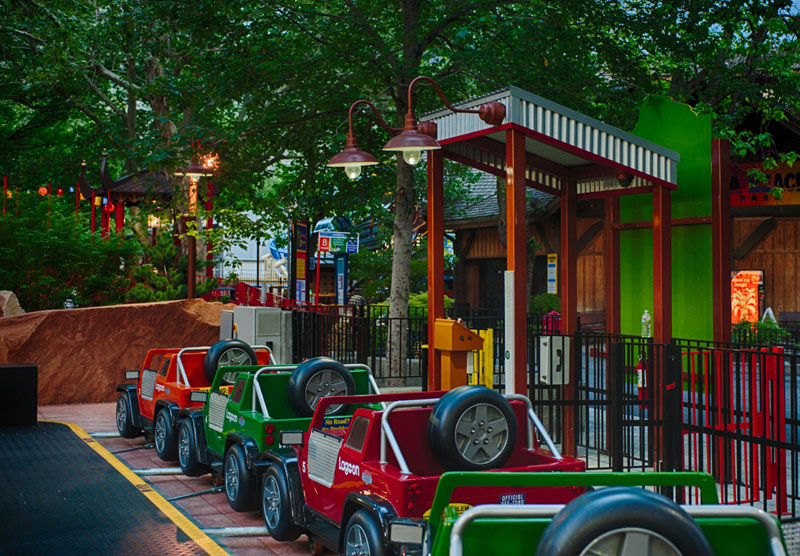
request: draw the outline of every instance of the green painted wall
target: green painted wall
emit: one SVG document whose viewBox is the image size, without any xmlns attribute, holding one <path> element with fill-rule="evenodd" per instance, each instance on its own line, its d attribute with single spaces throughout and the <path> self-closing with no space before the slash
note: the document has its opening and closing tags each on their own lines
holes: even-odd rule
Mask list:
<svg viewBox="0 0 800 556">
<path fill-rule="evenodd" d="M 679 153 L 681 158 L 678 164 L 678 190 L 671 193 L 672 219 L 711 216 L 711 116 L 696 114 L 688 105 L 677 103 L 666 97 L 654 96 L 648 99 L 640 111 L 638 121 L 633 133 Z M 677 338 L 713 339 L 712 237 L 710 225 L 672 227 L 673 336 Z M 652 229 L 620 231 L 620 300 L 621 330 L 623 334 L 641 334 L 641 314 L 646 309 L 653 314 L 653 284 Z M 632 195 L 620 197 L 620 222 L 652 221 L 652 199 L 650 195 Z"/>
</svg>

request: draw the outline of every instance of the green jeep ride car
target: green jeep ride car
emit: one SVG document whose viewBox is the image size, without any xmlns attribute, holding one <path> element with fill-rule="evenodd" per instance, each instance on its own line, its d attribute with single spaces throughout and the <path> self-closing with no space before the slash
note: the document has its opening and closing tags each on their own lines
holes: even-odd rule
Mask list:
<svg viewBox="0 0 800 556">
<path fill-rule="evenodd" d="M 440 479 L 428 521 L 396 520 L 391 524 L 389 535 L 394 553 L 439 556 L 484 556 L 488 554 L 511 556 L 785 556 L 787 552 L 780 525 L 775 516 L 751 506 L 719 505 L 715 481 L 709 474 L 689 472 L 644 472 L 520 473 L 448 472 Z M 466 486 L 491 488 L 501 492 L 515 487 L 548 486 L 599 487 L 566 504 L 477 505 L 461 513 L 449 502 L 455 490 Z M 345 554 L 379 555 L 369 541 L 372 532 L 365 531 L 363 545 L 346 547 Z M 677 504 L 670 499 L 640 487 L 654 487 L 671 490 L 694 504 Z"/>
<path fill-rule="evenodd" d="M 179 414 L 178 457 L 183 474 L 194 477 L 210 472 L 223 475 L 228 504 L 237 511 L 253 511 L 259 506 L 259 482 L 265 466 L 270 464 L 261 457 L 265 451 L 286 451 L 293 454 L 289 448 L 279 448 L 281 430 L 307 429 L 318 401 L 323 397 L 335 395 L 367 394 L 378 389 L 367 365 L 353 364 L 346 365 L 329 358 L 317 357 L 296 365 L 236 366 L 220 367 L 217 371 L 209 391 L 193 393 L 194 399 L 206 401 L 202 408 L 184 410 Z M 326 417 L 327 427 L 345 426 L 350 421 L 339 416 L 349 415 L 351 407 L 333 404 Z"/>
</svg>

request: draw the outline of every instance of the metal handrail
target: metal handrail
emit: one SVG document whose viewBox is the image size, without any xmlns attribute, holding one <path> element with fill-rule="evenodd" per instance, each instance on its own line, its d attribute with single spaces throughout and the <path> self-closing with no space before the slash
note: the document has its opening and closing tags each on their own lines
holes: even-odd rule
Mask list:
<svg viewBox="0 0 800 556">
<path fill-rule="evenodd" d="M 527 517 L 534 518 L 554 516 L 566 506 L 558 504 L 551 505 L 510 505 L 488 504 L 470 508 L 458 517 L 451 530 L 449 556 L 463 556 L 463 536 L 466 529 L 475 519 L 489 517 Z M 704 505 L 685 505 L 681 507 L 692 517 L 748 518 L 757 521 L 764 527 L 771 556 L 786 556 L 781 537 L 780 530 L 772 516 L 763 510 L 748 506 Z"/>
<path fill-rule="evenodd" d="M 262 415 L 266 418 L 270 419 L 265 400 L 258 381 L 258 377 L 263 371 L 280 372 L 292 371 L 300 365 L 270 365 L 259 368 L 256 372 L 253 381 L 252 407 L 255 407 L 257 398 L 261 409 Z M 363 369 L 367 371 L 370 384 L 377 394 L 380 394 L 380 391 L 369 367 L 363 364 L 345 364 L 344 366 L 349 369 Z"/>
<path fill-rule="evenodd" d="M 180 349 L 177 355 L 177 366 L 179 371 L 178 380 L 178 384 L 181 384 L 181 377 L 186 387 L 191 387 L 187 376 L 185 370 L 181 357 L 184 352 L 207 351 L 212 346 L 196 346 L 192 347 L 188 347 Z M 251 346 L 253 350 L 267 350 L 270 363 L 274 364 L 275 362 L 271 348 L 265 345 L 260 345 L 258 346 Z"/>
<path fill-rule="evenodd" d="M 388 417 L 391 412 L 398 407 L 417 407 L 436 403 L 440 398 L 428 398 L 419 400 L 401 400 L 390 403 L 385 409 L 381 417 L 381 453 L 380 464 L 388 464 L 386 446 L 387 439 L 398 462 L 402 474 L 412 474 L 406 462 L 391 428 L 388 422 Z"/>
<path fill-rule="evenodd" d="M 532 403 L 530 399 L 522 394 L 505 394 L 506 399 L 524 401 L 527 407 L 527 416 L 537 429 L 556 460 L 562 460 L 563 458 L 543 424 L 533 409 Z M 528 424 L 528 449 L 533 450 L 533 432 Z"/>
<path fill-rule="evenodd" d="M 418 400 L 402 400 L 394 402 L 385 407 L 381 419 L 381 441 L 380 464 L 388 463 L 386 446 L 388 441 L 397 460 L 402 474 L 411 474 L 395 436 L 388 421 L 388 417 L 393 410 L 399 407 L 419 407 L 437 402 L 440 398 L 429 398 Z M 530 421 L 527 425 L 528 450 L 533 450 L 534 446 L 533 439 L 533 430 L 530 425 L 531 421 L 541 435 L 556 460 L 563 460 L 562 456 L 533 409 L 531 399 L 521 394 L 505 394 L 504 397 L 509 400 L 516 400 L 525 402 L 527 409 L 527 415 Z"/>
</svg>

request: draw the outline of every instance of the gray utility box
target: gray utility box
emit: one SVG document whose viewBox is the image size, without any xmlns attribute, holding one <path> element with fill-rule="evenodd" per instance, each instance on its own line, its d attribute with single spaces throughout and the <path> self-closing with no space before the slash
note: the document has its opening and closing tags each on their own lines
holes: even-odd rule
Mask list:
<svg viewBox="0 0 800 556">
<path fill-rule="evenodd" d="M 238 338 L 252 345 L 268 345 L 272 350 L 273 356 L 278 364 L 292 364 L 292 341 L 291 312 L 272 307 L 262 307 L 236 306 L 233 311 L 233 321 L 236 326 Z"/>
<path fill-rule="evenodd" d="M 542 336 L 540 341 L 539 381 L 543 384 L 554 385 L 569 384 L 570 356 L 571 348 L 570 337 L 566 336 Z"/>
<path fill-rule="evenodd" d="M 233 338 L 234 311 L 230 310 L 222 310 L 220 313 L 220 330 L 219 339 L 220 341 Z"/>
</svg>

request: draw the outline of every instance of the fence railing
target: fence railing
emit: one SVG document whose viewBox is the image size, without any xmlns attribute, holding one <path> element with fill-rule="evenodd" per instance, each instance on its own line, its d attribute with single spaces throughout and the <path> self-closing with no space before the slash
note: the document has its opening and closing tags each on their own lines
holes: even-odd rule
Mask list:
<svg viewBox="0 0 800 556">
<path fill-rule="evenodd" d="M 552 338 L 558 342 L 569 341 L 573 359 L 569 364 L 569 376 L 560 384 L 556 377 L 552 351 L 547 352 L 534 345 L 529 383 L 534 407 L 563 451 L 585 459 L 589 469 L 630 470 L 680 470 L 709 472 L 717 481 L 721 502 L 754 505 L 778 516 L 784 522 L 800 518 L 800 415 L 798 381 L 798 352 L 780 346 L 762 347 L 720 346 L 710 342 L 687 342 L 660 345 L 641 338 L 577 333 L 573 336 Z M 675 493 L 681 500 L 691 502 L 696 493 L 686 491 Z"/>
</svg>

